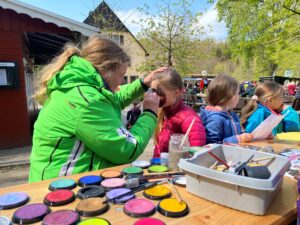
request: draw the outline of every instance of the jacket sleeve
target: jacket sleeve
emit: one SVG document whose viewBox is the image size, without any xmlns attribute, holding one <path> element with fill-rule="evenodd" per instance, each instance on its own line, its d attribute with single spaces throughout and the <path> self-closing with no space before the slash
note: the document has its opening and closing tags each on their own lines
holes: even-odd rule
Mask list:
<svg viewBox="0 0 300 225">
<path fill-rule="evenodd" d="M 259 124 L 263 122 L 265 118 L 264 117 L 264 112 L 260 110 L 256 110 L 256 111 L 252 113 L 250 117 L 247 119 L 245 128 L 245 132 L 247 133 L 251 133 Z"/>
<path fill-rule="evenodd" d="M 143 152 L 151 137 L 157 122 L 156 116 L 149 112 L 144 112 L 138 119 L 135 125 L 131 128 L 130 132 L 124 128 L 121 119 L 109 102 L 97 101 L 93 103 L 90 103 L 83 113 L 77 125 L 76 134 L 81 141 L 98 156 L 114 164 L 125 164 L 133 161 Z"/>
<path fill-rule="evenodd" d="M 182 132 L 184 135 L 187 131 L 193 119 L 195 118 L 195 120 L 188 137 L 189 139 L 190 146 L 202 146 L 206 144 L 206 134 L 205 129 L 199 116 L 197 115 L 191 115 L 187 117 L 186 117 L 182 123 L 181 127 L 182 131 Z"/>
<path fill-rule="evenodd" d="M 283 131 L 286 132 L 293 132 L 300 131 L 299 115 L 298 114 L 293 108 L 289 106 L 289 107 L 282 111 L 282 115 L 286 114 L 284 118 L 283 119 Z"/>
<path fill-rule="evenodd" d="M 138 79 L 136 80 L 130 84 L 120 86 L 120 90 L 116 92 L 115 97 L 116 100 L 121 107 L 123 109 L 129 105 L 135 100 L 142 96 L 145 92 L 141 83 L 141 81 L 142 80 Z"/>
</svg>

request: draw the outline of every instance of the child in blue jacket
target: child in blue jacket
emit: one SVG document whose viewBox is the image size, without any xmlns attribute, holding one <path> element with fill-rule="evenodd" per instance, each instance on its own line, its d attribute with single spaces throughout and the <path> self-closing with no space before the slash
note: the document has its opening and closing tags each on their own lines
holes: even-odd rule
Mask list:
<svg viewBox="0 0 300 225">
<path fill-rule="evenodd" d="M 250 101 L 241 112 L 241 122 L 247 132 L 251 132 L 263 121 L 272 114 L 280 115 L 285 115 L 282 121 L 273 129 L 272 134 L 275 135 L 279 133 L 285 132 L 300 131 L 299 118 L 297 113 L 291 106 L 287 106 L 283 104 L 284 91 L 283 87 L 279 84 L 274 82 L 267 81 L 259 85 L 256 89 L 254 95 Z"/>
<path fill-rule="evenodd" d="M 239 86 L 238 82 L 234 78 L 227 75 L 218 75 L 209 85 L 207 91 L 207 101 L 209 104 L 206 108 L 200 110 L 200 115 L 204 126 L 206 131 L 206 143 L 239 143 L 250 142 L 252 139 L 252 135 L 247 133 L 241 134 L 241 128 L 239 119 L 236 113 L 235 114 L 232 110 L 237 104 L 239 100 Z"/>
</svg>

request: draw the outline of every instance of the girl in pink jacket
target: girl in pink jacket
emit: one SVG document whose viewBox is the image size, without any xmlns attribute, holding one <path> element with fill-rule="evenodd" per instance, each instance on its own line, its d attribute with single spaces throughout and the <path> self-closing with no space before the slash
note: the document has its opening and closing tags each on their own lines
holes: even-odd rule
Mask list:
<svg viewBox="0 0 300 225">
<path fill-rule="evenodd" d="M 189 134 L 189 140 L 190 146 L 203 146 L 206 142 L 206 138 L 205 129 L 200 118 L 194 110 L 188 106 L 184 104 L 181 98 L 182 90 L 183 86 L 181 77 L 175 70 L 171 69 L 167 69 L 161 73 L 157 74 L 151 83 L 151 87 L 154 92 L 156 92 L 160 99 L 159 107 L 160 107 L 158 118 L 158 123 L 155 132 L 155 141 L 154 158 L 160 157 L 160 152 L 169 152 L 168 148 L 170 137 L 173 134 L 178 133 L 185 134 L 194 118 L 195 120 L 193 125 Z"/>
</svg>

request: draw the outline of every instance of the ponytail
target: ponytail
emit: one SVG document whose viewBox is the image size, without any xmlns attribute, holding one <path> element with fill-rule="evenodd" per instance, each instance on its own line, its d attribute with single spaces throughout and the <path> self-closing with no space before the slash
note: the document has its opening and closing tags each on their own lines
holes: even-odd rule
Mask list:
<svg viewBox="0 0 300 225">
<path fill-rule="evenodd" d="M 163 108 L 160 108 L 158 114 L 158 120 L 157 125 L 155 131 L 155 136 L 154 134 L 155 139 L 154 140 L 154 144 L 157 145 L 158 143 L 159 133 L 160 135 L 161 130 L 163 127 L 164 116 L 165 112 L 164 112 Z"/>
<path fill-rule="evenodd" d="M 251 99 L 247 104 L 242 110 L 241 113 L 241 117 L 240 122 L 241 120 L 241 125 L 243 125 L 254 111 L 257 109 L 257 100 Z"/>
</svg>

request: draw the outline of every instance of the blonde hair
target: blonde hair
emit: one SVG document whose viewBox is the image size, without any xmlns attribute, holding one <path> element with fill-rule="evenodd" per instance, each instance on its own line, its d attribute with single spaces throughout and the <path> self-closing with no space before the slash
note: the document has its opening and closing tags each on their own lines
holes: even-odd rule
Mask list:
<svg viewBox="0 0 300 225">
<path fill-rule="evenodd" d="M 283 87 L 279 84 L 275 82 L 267 81 L 263 83 L 258 85 L 256 89 L 255 88 L 254 96 L 257 96 L 257 99 L 251 99 L 243 109 L 242 108 L 241 115 L 241 124 L 244 124 L 251 115 L 257 108 L 257 102 L 259 102 L 263 104 L 266 104 L 267 100 L 269 100 L 271 96 L 272 97 L 276 96 L 281 95 L 284 93 Z"/>
<path fill-rule="evenodd" d="M 81 49 L 74 45 L 69 43 L 65 45 L 61 54 L 56 57 L 47 65 L 42 69 L 37 77 L 36 86 L 37 84 L 36 91 L 34 97 L 39 103 L 43 105 L 48 98 L 47 87 L 48 82 L 60 71 L 73 55 L 78 55 L 90 62 L 100 74 L 103 72 L 110 72 L 106 74 L 111 76 L 111 73 L 117 69 L 123 64 L 129 62 L 129 58 L 122 48 L 112 41 L 104 38 L 101 35 L 97 34 L 92 36 L 82 45 Z"/>
<path fill-rule="evenodd" d="M 156 74 L 154 80 L 158 80 L 159 84 L 160 84 L 165 87 L 169 90 L 182 90 L 183 84 L 181 77 L 176 71 L 172 69 L 170 69 L 158 74 Z M 163 108 L 160 108 L 158 114 L 158 122 L 155 131 L 155 138 L 154 143 L 157 144 L 158 142 L 158 140 L 159 134 L 163 126 L 163 123 L 165 112 Z"/>
</svg>

